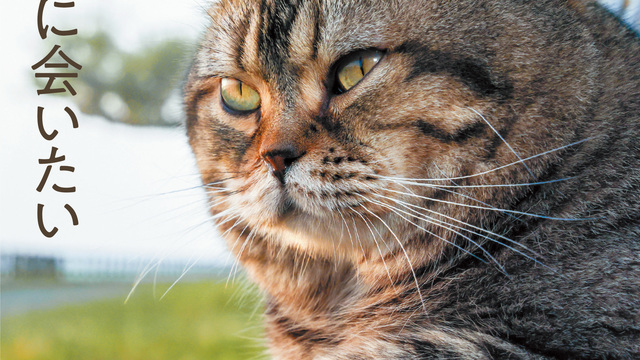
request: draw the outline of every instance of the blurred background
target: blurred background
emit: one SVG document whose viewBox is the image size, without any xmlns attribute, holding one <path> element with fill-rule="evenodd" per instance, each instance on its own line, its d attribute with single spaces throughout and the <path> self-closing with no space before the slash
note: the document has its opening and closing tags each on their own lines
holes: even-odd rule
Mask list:
<svg viewBox="0 0 640 360">
<path fill-rule="evenodd" d="M 261 320 L 261 305 L 256 292 L 241 275 L 207 216 L 206 203 L 184 129 L 180 88 L 199 37 L 207 25 L 205 0 L 114 0 L 106 2 L 90 1 L 75 2 L 72 8 L 55 7 L 53 2 L 46 2 L 43 21 L 50 26 L 47 40 L 40 39 L 37 23 L 38 1 L 5 3 L 0 14 L 3 70 L 0 131 L 0 358 L 8 360 L 29 359 L 264 359 Z M 34 77 L 46 68 L 31 69 L 56 46 L 82 67 L 70 82 L 77 93 L 36 95 L 47 81 Z M 640 24 L 640 1 L 607 0 L 603 2 L 632 25 Z M 37 160 L 48 158 L 54 146 L 66 160 L 55 165 L 41 193 L 36 190 L 47 168 Z M 52 239 L 41 235 L 37 219 L 37 204 L 45 204 L 45 226 L 60 228 Z M 43 107 L 46 131 L 58 130 L 58 134 L 51 142 L 42 138 L 38 129 L 38 107 Z M 78 29 L 77 35 L 63 37 L 50 33 L 53 25 L 59 30 Z M 64 107 L 69 107 L 77 116 L 79 126 L 75 129 Z M 65 205 L 71 205 L 78 217 L 78 226 L 74 226 Z M 77 187 L 74 193 L 60 193 L 51 186 Z M 74 172 L 58 171 L 59 165 L 74 166 Z M 50 62 L 62 62 L 57 54 Z"/>
</svg>

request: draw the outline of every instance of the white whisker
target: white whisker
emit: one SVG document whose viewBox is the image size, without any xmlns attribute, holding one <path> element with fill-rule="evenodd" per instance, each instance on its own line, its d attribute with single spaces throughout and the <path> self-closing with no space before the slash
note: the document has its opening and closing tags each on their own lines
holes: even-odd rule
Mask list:
<svg viewBox="0 0 640 360">
<path fill-rule="evenodd" d="M 381 178 L 403 184 L 408 185 L 413 185 L 423 187 L 427 187 L 440 189 L 445 188 L 488 188 L 511 187 L 517 187 L 534 186 L 547 184 L 560 182 L 574 179 L 574 177 L 564 178 L 538 182 L 527 183 L 505 184 L 496 184 L 474 185 L 438 185 L 422 183 L 414 181 L 401 180 L 398 178 L 387 178 L 381 177 Z"/>
<path fill-rule="evenodd" d="M 509 167 L 513 166 L 522 162 L 528 161 L 539 157 L 563 150 L 570 147 L 575 146 L 590 140 L 592 140 L 596 137 L 591 137 L 579 141 L 550 150 L 525 158 L 521 161 L 517 161 L 475 174 L 470 175 L 447 178 L 430 178 L 424 179 L 412 178 L 408 178 L 388 177 L 372 174 L 368 175 L 382 179 L 393 180 L 418 181 L 428 182 L 426 181 L 445 181 L 466 179 L 480 176 L 495 172 L 503 169 Z"/>
<path fill-rule="evenodd" d="M 482 119 L 492 130 L 501 140 L 509 149 L 519 160 L 529 173 L 535 180 L 536 177 L 535 175 L 532 171 L 526 164 L 520 156 L 506 140 L 492 125 L 481 113 L 474 109 L 470 107 L 467 108 L 471 110 L 475 113 L 482 118 Z"/>
<path fill-rule="evenodd" d="M 365 224 L 369 229 L 372 235 L 372 238 L 377 248 L 386 271 L 391 284 L 395 289 L 395 286 L 388 267 L 385 260 L 384 259 L 384 255 L 382 252 L 378 242 L 372 229 L 367 221 L 364 216 L 363 216 L 355 210 L 349 206 L 349 208 L 361 218 Z M 381 240 L 384 243 L 381 236 L 380 235 Z M 376 231 L 377 233 L 377 228 Z M 379 232 L 378 233 L 380 236 Z"/>
<path fill-rule="evenodd" d="M 416 286 L 416 290 L 420 299 L 425 315 L 427 311 L 423 296 L 422 295 L 415 271 L 409 256 L 405 249 L 400 240 L 389 226 L 378 216 L 362 205 L 362 208 L 378 219 L 391 233 L 397 242 L 403 252 L 408 263 Z"/>
<path fill-rule="evenodd" d="M 433 220 L 426 217 L 416 216 L 412 214 L 397 208 L 394 209 L 407 215 L 422 220 L 450 231 L 464 238 L 481 249 L 482 252 L 495 262 L 500 268 L 504 270 L 494 257 L 486 251 L 482 246 L 468 237 L 458 231 L 453 229 L 454 226 L 442 221 Z M 394 208 L 389 205 L 382 202 L 373 200 L 376 203 L 380 205 L 389 209 Z M 459 228 L 464 230 L 463 228 L 457 227 Z"/>
<path fill-rule="evenodd" d="M 341 210 L 338 209 L 338 213 L 340 216 L 346 228 L 350 241 L 352 246 L 355 247 L 355 246 L 352 235 L 349 229 L 349 227 L 343 215 Z M 342 229 L 341 231 L 341 236 L 342 234 Z"/>
<path fill-rule="evenodd" d="M 393 212 L 404 220 L 421 230 L 428 234 L 437 238 L 450 245 L 451 245 L 460 250 L 475 258 L 484 263 L 487 261 L 481 258 L 480 258 L 466 249 L 465 249 L 454 243 L 434 233 L 415 223 L 398 213 L 395 208 L 389 206 L 385 204 L 385 207 Z"/>
<path fill-rule="evenodd" d="M 391 189 L 387 189 L 387 191 L 418 198 L 431 201 L 436 202 L 465 207 L 477 209 L 496 211 L 504 213 L 508 213 L 515 214 L 524 215 L 537 218 L 541 218 L 545 219 L 563 221 L 580 221 L 595 220 L 591 218 L 582 219 L 553 217 L 530 213 L 513 210 L 473 205 L 460 203 L 427 197 L 414 194 L 405 193 Z"/>
<path fill-rule="evenodd" d="M 160 298 L 161 301 L 169 292 L 188 272 L 191 268 L 193 268 L 204 255 L 204 253 L 202 253 L 196 260 L 185 269 L 183 271 L 181 274 L 170 286 L 163 294 Z"/>
<path fill-rule="evenodd" d="M 235 282 L 235 278 L 238 270 L 239 268 L 238 262 L 237 262 L 233 264 L 231 269 L 227 278 L 226 286 L 228 286 L 229 281 L 232 277 L 232 282 Z M 241 231 L 234 242 L 234 244 L 232 250 L 233 250 L 246 230 L 249 226 L 249 224 L 246 224 L 244 228 Z M 241 258 L 241 256 L 249 240 L 248 236 L 243 242 L 242 240 L 242 245 L 239 251 L 238 252 L 237 258 Z M 253 229 L 250 233 L 250 235 L 253 231 Z"/>
<path fill-rule="evenodd" d="M 499 238 L 509 242 L 520 247 L 525 250 L 528 251 L 537 256 L 541 256 L 541 255 L 525 246 L 517 242 L 502 235 L 496 233 L 471 224 L 465 222 L 455 218 L 445 215 L 433 210 L 425 208 L 396 199 L 395 199 L 378 194 L 375 195 L 395 202 L 404 207 L 408 209 L 414 208 L 432 213 L 436 215 L 461 224 L 463 225 Z M 428 216 L 415 210 L 410 210 L 423 216 Z M 442 221 L 435 218 L 429 217 L 435 221 Z M 464 227 L 458 227 L 461 229 L 465 229 Z M 453 224 L 449 224 L 450 226 L 454 226 Z M 473 233 L 481 236 L 481 234 Z M 471 230 L 466 229 L 467 231 Z"/>
</svg>

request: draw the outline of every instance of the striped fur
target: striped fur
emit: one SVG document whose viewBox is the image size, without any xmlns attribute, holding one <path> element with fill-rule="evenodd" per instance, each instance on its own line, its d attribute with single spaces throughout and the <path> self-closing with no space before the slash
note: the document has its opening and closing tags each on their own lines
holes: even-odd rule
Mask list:
<svg viewBox="0 0 640 360">
<path fill-rule="evenodd" d="M 595 2 L 572 0 L 463 0 L 221 0 L 210 8 L 212 23 L 202 41 L 185 86 L 185 105 L 189 138 L 210 197 L 211 212 L 229 246 L 265 294 L 267 330 L 271 353 L 277 359 L 465 359 L 640 358 L 640 116 L 640 49 L 638 37 Z M 349 54 L 366 49 L 382 49 L 385 58 L 359 83 L 345 94 L 333 93 L 336 63 Z M 247 114 L 229 114 L 220 103 L 219 82 L 224 77 L 236 78 L 259 92 L 261 109 Z M 294 153 L 281 180 L 271 174 L 263 153 L 270 148 Z"/>
</svg>

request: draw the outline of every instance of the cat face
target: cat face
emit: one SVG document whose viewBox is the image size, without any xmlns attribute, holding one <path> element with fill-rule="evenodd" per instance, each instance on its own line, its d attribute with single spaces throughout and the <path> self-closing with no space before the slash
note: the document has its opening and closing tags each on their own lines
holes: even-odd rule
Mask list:
<svg viewBox="0 0 640 360">
<path fill-rule="evenodd" d="M 482 224 L 501 216 L 515 216 L 508 211 L 533 187 L 526 184 L 549 180 L 544 176 L 561 151 L 554 151 L 581 138 L 579 119 L 585 115 L 582 104 L 593 98 L 587 74 L 598 64 L 590 63 L 594 51 L 587 42 L 576 48 L 579 26 L 559 32 L 552 24 L 572 10 L 553 5 L 551 1 L 506 6 L 497 1 L 295 1 L 218 1 L 210 11 L 212 21 L 192 68 L 185 92 L 188 132 L 210 198 L 211 210 L 222 230 L 234 239 L 241 235 L 264 238 L 329 256 L 389 251 L 404 245 L 419 244 L 426 253 L 437 254 L 447 247 L 469 247 L 475 244 L 467 234 L 486 231 Z"/>
</svg>

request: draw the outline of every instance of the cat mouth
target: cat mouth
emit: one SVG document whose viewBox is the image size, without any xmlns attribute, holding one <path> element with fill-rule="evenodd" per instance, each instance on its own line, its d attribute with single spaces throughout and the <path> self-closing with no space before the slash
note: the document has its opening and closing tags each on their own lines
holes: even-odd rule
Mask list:
<svg viewBox="0 0 640 360">
<path fill-rule="evenodd" d="M 289 195 L 285 193 L 283 196 L 283 199 L 280 206 L 278 208 L 277 215 L 275 215 L 279 218 L 285 218 L 294 214 L 295 212 L 299 211 L 299 209 L 295 202 Z"/>
<path fill-rule="evenodd" d="M 296 215 L 304 213 L 301 205 L 297 203 L 297 201 L 291 194 L 290 190 L 289 190 L 286 185 L 275 189 L 270 189 L 269 199 L 272 205 L 270 212 L 273 219 L 277 221 L 283 221 L 287 219 L 295 217 Z"/>
<path fill-rule="evenodd" d="M 287 187 L 284 187 L 281 194 L 278 195 L 280 199 L 275 212 L 275 218 L 280 221 L 286 222 L 300 218 L 322 218 L 321 214 L 324 214 L 331 209 L 326 208 L 319 204 L 310 204 L 307 200 L 309 199 L 301 199 L 291 194 L 291 192 L 287 190 Z"/>
<path fill-rule="evenodd" d="M 353 216 L 358 217 L 361 212 L 361 207 L 369 201 L 369 190 L 343 180 L 342 183 L 328 183 L 324 181 L 315 181 L 305 173 L 289 171 L 282 182 L 269 181 L 268 185 L 259 190 L 264 194 L 258 198 L 261 205 L 255 204 L 267 212 L 258 211 L 257 215 L 272 223 L 285 223 L 302 221 L 325 222 L 340 216 Z"/>
<path fill-rule="evenodd" d="M 281 199 L 279 204 L 275 213 L 275 218 L 286 221 L 297 218 L 316 219 L 320 220 L 330 218 L 337 212 L 339 213 L 346 212 L 345 217 L 350 212 L 356 212 L 364 202 L 360 199 L 351 199 L 351 201 L 339 201 L 329 202 L 319 201 L 320 195 L 312 199 L 301 198 L 294 196 L 285 190 L 281 195 Z"/>
</svg>

